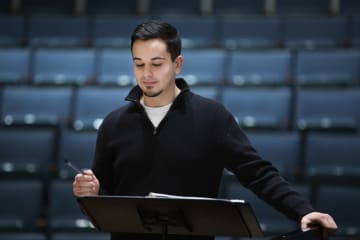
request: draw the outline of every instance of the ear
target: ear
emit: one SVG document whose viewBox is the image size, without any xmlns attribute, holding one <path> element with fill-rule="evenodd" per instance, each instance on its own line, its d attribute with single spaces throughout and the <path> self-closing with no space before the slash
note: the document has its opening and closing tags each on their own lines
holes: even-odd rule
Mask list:
<svg viewBox="0 0 360 240">
<path fill-rule="evenodd" d="M 181 55 L 177 56 L 177 57 L 174 62 L 175 64 L 175 73 L 178 74 L 181 72 L 182 67 L 183 63 L 183 59 L 182 55 Z"/>
</svg>

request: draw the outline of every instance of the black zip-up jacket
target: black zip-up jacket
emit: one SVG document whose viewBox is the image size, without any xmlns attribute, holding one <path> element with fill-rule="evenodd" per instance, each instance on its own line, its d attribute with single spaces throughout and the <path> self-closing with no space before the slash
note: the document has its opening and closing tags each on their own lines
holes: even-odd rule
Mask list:
<svg viewBox="0 0 360 240">
<path fill-rule="evenodd" d="M 220 182 L 224 167 L 234 173 L 242 185 L 250 189 L 262 199 L 294 220 L 299 221 L 304 214 L 314 211 L 310 204 L 289 186 L 270 162 L 263 160 L 249 142 L 247 138 L 232 116 L 221 104 L 192 93 L 183 79 L 176 79 L 176 83 L 181 92 L 176 98 L 165 117 L 155 129 L 140 103 L 142 92 L 138 85 L 132 89 L 126 99 L 130 103 L 112 112 L 104 119 L 98 133 L 93 170 L 101 185 L 101 194 L 120 195 L 131 195 L 144 196 L 151 192 L 180 195 L 217 198 Z M 149 236 L 112 234 L 112 239 L 151 239 L 154 235 Z M 153 239 L 159 239 L 158 235 Z"/>
</svg>

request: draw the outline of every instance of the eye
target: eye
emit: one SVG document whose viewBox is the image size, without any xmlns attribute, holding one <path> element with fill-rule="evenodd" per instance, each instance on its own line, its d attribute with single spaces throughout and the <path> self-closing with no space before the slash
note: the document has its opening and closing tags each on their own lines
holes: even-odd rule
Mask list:
<svg viewBox="0 0 360 240">
<path fill-rule="evenodd" d="M 161 63 L 153 63 L 152 65 L 155 67 L 159 67 L 163 64 Z"/>
<path fill-rule="evenodd" d="M 144 64 L 135 64 L 136 67 L 140 68 L 144 66 Z"/>
</svg>

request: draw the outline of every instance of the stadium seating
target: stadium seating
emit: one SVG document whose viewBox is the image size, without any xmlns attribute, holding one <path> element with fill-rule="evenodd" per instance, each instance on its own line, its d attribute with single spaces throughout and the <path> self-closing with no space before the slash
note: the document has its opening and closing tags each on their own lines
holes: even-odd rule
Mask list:
<svg viewBox="0 0 360 240">
<path fill-rule="evenodd" d="M 91 15 L 129 15 L 129 16 L 138 14 L 138 5 L 139 5 L 138 1 L 130 0 L 124 0 L 120 1 L 114 0 L 101 1 L 95 0 L 87 0 L 86 3 L 86 7 L 85 12 Z"/>
<path fill-rule="evenodd" d="M 56 135 L 51 129 L 21 128 L 0 128 L 0 177 L 3 178 L 9 177 L 13 178 L 28 177 L 34 177 L 38 178 L 47 176 L 49 168 L 54 157 Z"/>
<path fill-rule="evenodd" d="M 62 85 L 66 84 L 77 85 L 87 84 L 94 80 L 95 72 L 95 51 L 87 49 L 40 49 L 35 52 L 34 61 L 34 68 L 32 76 L 33 82 L 35 84 Z"/>
<path fill-rule="evenodd" d="M 354 50 L 334 50 L 330 51 L 301 51 L 297 54 L 295 70 L 295 80 L 297 85 L 304 87 L 324 87 L 331 86 L 329 87 L 339 86 L 337 87 L 346 86 L 355 87 L 359 85 L 360 74 L 358 70 L 360 66 L 360 51 Z"/>
<path fill-rule="evenodd" d="M 189 85 L 206 85 L 219 86 L 224 78 L 224 68 L 226 61 L 226 55 L 225 51 L 216 49 L 212 49 L 190 50 L 189 49 L 182 52 L 184 60 L 182 71 L 179 75 L 185 78 Z"/>
<path fill-rule="evenodd" d="M 74 112 L 72 116 L 72 127 L 76 130 L 97 130 L 102 122 L 103 118 L 112 111 L 126 104 L 125 98 L 129 92 L 129 88 L 112 88 L 90 87 L 84 87 L 79 89 L 76 93 L 74 105 Z"/>
<path fill-rule="evenodd" d="M 166 0 L 157 0 L 155 1 L 149 1 L 149 7 L 148 11 L 154 16 L 175 15 L 183 16 L 184 15 L 199 15 L 201 14 L 200 9 L 201 0 L 187 1 L 182 1 L 170 2 Z"/>
<path fill-rule="evenodd" d="M 140 17 L 116 15 L 96 15 L 92 21 L 92 29 L 91 33 L 92 45 L 97 48 L 111 47 L 114 48 L 124 48 L 129 49 L 130 45 L 130 36 L 135 26 L 140 23 L 144 19 Z"/>
<path fill-rule="evenodd" d="M 330 14 L 330 2 L 327 0 L 315 0 L 317 1 L 309 0 L 293 0 L 289 1 L 285 0 L 277 0 L 276 3 L 276 13 L 282 15 L 321 15 L 325 16 Z"/>
<path fill-rule="evenodd" d="M 345 17 L 335 17 L 331 18 L 320 16 L 293 16 L 291 17 L 287 17 L 285 21 L 284 38 L 283 40 L 285 47 L 289 48 L 300 49 L 308 49 L 335 48 L 339 48 L 343 47 L 346 41 L 346 36 L 347 22 Z"/>
<path fill-rule="evenodd" d="M 331 133 L 326 134 L 322 133 L 312 133 L 307 136 L 305 149 L 306 149 L 305 159 L 306 173 L 307 177 L 328 177 L 336 181 L 335 177 L 347 177 L 360 176 L 360 162 L 358 157 L 360 156 L 360 138 L 357 134 Z"/>
<path fill-rule="evenodd" d="M 41 232 L 20 233 L 10 232 L 12 233 L 7 232 L 3 233 L 0 232 L 0 239 L 13 240 L 47 240 L 46 234 Z"/>
<path fill-rule="evenodd" d="M 59 142 L 59 153 L 57 157 L 57 176 L 62 179 L 72 179 L 77 174 L 65 164 L 65 159 L 73 163 L 81 169 L 89 169 L 92 167 L 92 163 L 95 150 L 95 145 L 97 132 L 91 131 L 83 131 L 63 130 L 61 134 L 61 138 Z"/>
<path fill-rule="evenodd" d="M 355 14 L 359 14 L 360 12 L 360 5 L 359 1 L 355 0 L 341 0 L 340 5 L 340 13 L 344 15 Z"/>
<path fill-rule="evenodd" d="M 130 45 L 130 37 L 136 25 L 147 19 L 160 19 L 168 21 L 178 28 L 182 38 L 184 65 L 179 77 L 186 78 L 192 92 L 221 103 L 233 114 L 255 148 L 264 159 L 271 161 L 283 177 L 314 203 L 317 210 L 327 212 L 334 216 L 340 228 L 330 240 L 360 239 L 360 229 L 357 216 L 360 145 L 360 0 L 205 0 L 185 1 L 151 0 L 65 0 L 59 1 L 37 0 L 2 0 L 0 6 L 0 240 L 98 240 L 109 239 L 108 234 L 97 233 L 80 209 L 72 193 L 71 183 L 75 173 L 63 161 L 69 160 L 82 169 L 91 167 L 95 148 L 97 132 L 106 114 L 128 103 L 124 99 L 135 83 Z M 299 228 L 298 223 L 290 221 L 233 181 L 233 175 L 225 173 L 220 197 L 245 199 L 250 202 L 267 237 L 258 240 L 274 240 L 270 237 Z M 242 238 L 217 236 L 216 240 L 246 240 Z"/>
<path fill-rule="evenodd" d="M 42 196 L 42 185 L 40 180 L 30 180 L 4 180 L 0 181 L 0 196 L 1 200 L 0 209 L 0 231 L 5 232 L 26 232 L 40 230 L 37 222 L 40 218 L 42 211 L 43 204 L 41 196 Z M 7 239 L 6 237 L 1 239 Z M 26 201 L 26 204 L 23 202 Z"/>
<path fill-rule="evenodd" d="M 220 44 L 224 47 L 230 49 L 235 49 L 240 48 L 244 49 L 251 48 L 274 48 L 279 46 L 281 38 L 280 23 L 281 23 L 280 18 L 276 17 L 255 17 L 223 16 L 221 24 L 221 28 L 222 32 L 220 36 Z"/>
<path fill-rule="evenodd" d="M 292 132 L 287 132 L 283 133 L 279 132 L 250 132 L 248 135 L 250 140 L 252 144 L 263 159 L 267 160 L 273 163 L 274 165 L 279 171 L 283 177 L 290 181 L 294 181 L 294 179 L 300 166 L 300 159 L 299 159 L 301 147 L 299 134 Z"/>
<path fill-rule="evenodd" d="M 315 207 L 321 211 L 326 212 L 332 215 L 337 222 L 338 228 L 335 234 L 343 237 L 343 239 L 355 239 L 359 238 L 360 234 L 360 225 L 358 219 L 358 213 L 356 205 L 360 200 L 360 196 L 359 185 L 355 186 L 337 186 L 324 184 L 318 187 L 316 200 Z"/>
<path fill-rule="evenodd" d="M 0 50 L 0 84 L 25 84 L 29 81 L 30 77 L 30 49 L 12 48 L 5 48 Z"/>
<path fill-rule="evenodd" d="M 88 43 L 88 19 L 85 17 L 71 17 L 67 15 L 37 16 L 32 15 L 29 21 L 29 30 L 27 35 L 30 47 L 85 47 Z"/>
<path fill-rule="evenodd" d="M 334 130 L 355 131 L 359 128 L 359 116 L 358 109 L 360 98 L 360 92 L 356 89 L 299 89 L 296 94 L 295 119 L 297 125 L 297 129 L 302 130 L 323 130 L 330 131 Z"/>
<path fill-rule="evenodd" d="M 64 0 L 60 2 L 50 2 L 46 0 L 28 0 L 26 1 L 21 3 L 19 11 L 20 11 L 26 15 L 35 14 L 66 14 L 70 15 L 75 13 L 75 5 L 74 0 Z"/>
<path fill-rule="evenodd" d="M 267 235 L 274 235 L 289 232 L 294 230 L 298 228 L 298 223 L 289 219 L 284 215 L 279 212 L 257 197 L 255 194 L 241 186 L 237 181 L 233 179 L 227 183 L 224 195 L 221 197 L 228 199 L 240 199 L 249 202 L 254 212 L 263 231 Z"/>
<path fill-rule="evenodd" d="M 223 91 L 222 101 L 227 108 L 232 112 L 240 125 L 245 128 L 254 129 L 273 129 L 284 130 L 288 128 L 290 123 L 290 98 L 291 96 L 290 89 L 286 88 L 266 89 L 250 89 L 226 88 Z"/>
<path fill-rule="evenodd" d="M 162 20 L 170 22 L 172 25 L 176 26 L 180 33 L 182 41 L 182 47 L 186 49 L 187 48 L 203 48 L 214 47 L 217 43 L 216 18 L 211 16 L 207 17 L 191 16 L 184 17 L 178 16 L 165 16 L 167 15 L 158 17 Z"/>
<path fill-rule="evenodd" d="M 360 13 L 357 15 L 352 16 L 351 23 L 350 42 L 350 46 L 356 48 L 360 48 Z"/>
<path fill-rule="evenodd" d="M 231 55 L 227 77 L 228 83 L 238 86 L 282 86 L 290 84 L 291 64 L 292 56 L 290 52 L 286 50 L 271 50 L 267 51 L 253 50 L 251 51 L 233 51 Z"/>
<path fill-rule="evenodd" d="M 54 240 L 107 240 L 110 238 L 109 234 L 103 233 L 97 233 L 93 232 L 89 233 L 83 233 L 65 232 L 59 233 L 61 232 L 52 234 L 51 239 Z"/>
<path fill-rule="evenodd" d="M 218 87 L 216 86 L 195 86 L 191 88 L 191 91 L 201 96 L 217 101 L 219 101 L 219 94 Z"/>
<path fill-rule="evenodd" d="M 244 0 L 214 0 L 213 3 L 213 14 L 222 16 L 233 15 L 259 15 L 264 14 L 264 1 L 262 0 L 254 0 L 250 1 Z"/>
<path fill-rule="evenodd" d="M 79 206 L 72 192 L 72 181 L 53 180 L 51 184 L 49 196 L 49 214 L 48 212 L 49 230 L 52 232 L 62 232 L 69 231 L 84 232 L 95 231 L 93 226 L 87 218 L 81 211 Z"/>
<path fill-rule="evenodd" d="M 130 51 L 127 47 L 127 49 L 104 49 L 99 52 L 99 66 L 97 75 L 96 80 L 97 85 L 108 85 L 129 86 L 134 85 L 135 81 L 133 71 L 133 65 L 132 56 Z"/>
<path fill-rule="evenodd" d="M 34 126 L 41 125 L 54 126 L 63 125 L 67 122 L 70 115 L 71 102 L 72 98 L 72 89 L 67 87 L 47 87 L 25 86 L 6 86 L 3 90 L 2 112 L 1 118 L 2 124 L 9 126 L 14 125 L 23 125 Z"/>
<path fill-rule="evenodd" d="M 23 44 L 24 42 L 24 20 L 22 16 L 21 16 L 0 15 L 0 47 L 17 47 Z"/>
</svg>

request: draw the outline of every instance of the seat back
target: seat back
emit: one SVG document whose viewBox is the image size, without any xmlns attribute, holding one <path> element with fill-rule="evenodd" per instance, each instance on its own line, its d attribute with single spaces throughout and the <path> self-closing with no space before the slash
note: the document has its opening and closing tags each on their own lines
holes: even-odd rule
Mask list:
<svg viewBox="0 0 360 240">
<path fill-rule="evenodd" d="M 267 89 L 251 89 L 225 88 L 223 91 L 222 102 L 235 117 L 239 124 L 243 127 L 257 129 L 285 129 L 289 126 L 290 100 L 291 94 L 290 89 L 283 87 L 285 88 Z"/>
</svg>

